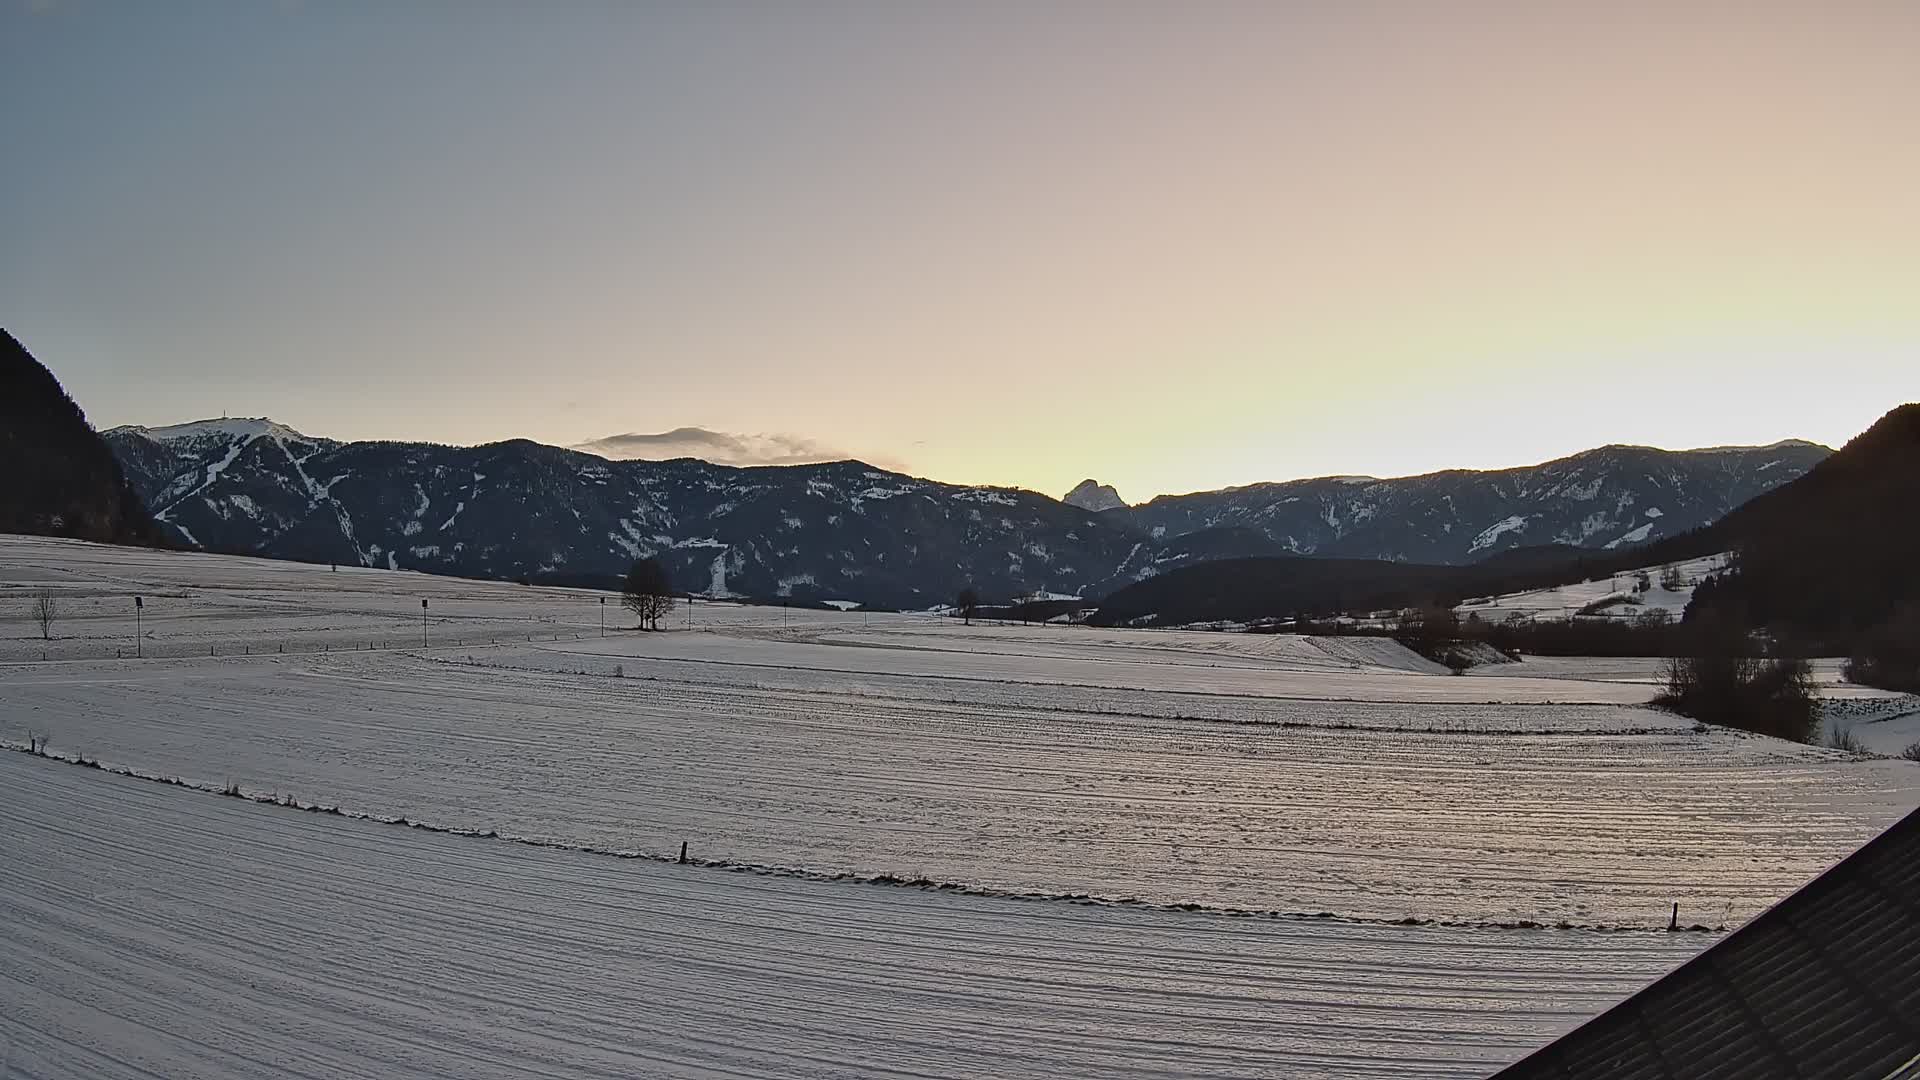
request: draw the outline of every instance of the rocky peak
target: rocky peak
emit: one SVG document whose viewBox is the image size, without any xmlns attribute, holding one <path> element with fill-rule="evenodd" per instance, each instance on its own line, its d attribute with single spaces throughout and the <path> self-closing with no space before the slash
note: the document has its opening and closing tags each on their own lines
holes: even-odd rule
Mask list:
<svg viewBox="0 0 1920 1080">
<path fill-rule="evenodd" d="M 1087 511 L 1097 512 L 1123 508 L 1127 505 L 1112 485 L 1100 485 L 1092 478 L 1084 480 L 1074 487 L 1063 499 L 1065 503 Z"/>
</svg>

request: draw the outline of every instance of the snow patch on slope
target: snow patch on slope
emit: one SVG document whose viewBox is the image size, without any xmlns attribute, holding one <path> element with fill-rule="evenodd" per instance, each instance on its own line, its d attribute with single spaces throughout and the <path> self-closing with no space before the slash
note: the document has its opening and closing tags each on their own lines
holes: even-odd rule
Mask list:
<svg viewBox="0 0 1920 1080">
<path fill-rule="evenodd" d="M 173 509 L 190 498 L 203 492 L 215 482 L 223 472 L 231 466 L 252 439 L 234 442 L 221 460 L 208 464 L 203 477 L 195 487 L 171 500 L 167 506 L 155 515 L 157 519 L 170 521 L 170 515 Z"/>
<path fill-rule="evenodd" d="M 1454 610 L 1459 616 L 1477 615 L 1486 621 L 1499 622 L 1516 615 L 1542 619 L 1573 618 L 1580 609 L 1612 597 L 1631 598 L 1633 602 L 1620 601 L 1593 618 L 1633 618 L 1658 609 L 1676 620 L 1682 616 L 1697 583 L 1724 570 L 1728 558 L 1724 553 L 1615 573 L 1595 580 L 1484 598 L 1458 605 Z M 1662 582 L 1670 566 L 1675 570 L 1680 588 L 1668 590 Z M 1650 588 L 1644 592 L 1637 591 L 1638 575 L 1646 574 Z"/>
<path fill-rule="evenodd" d="M 1011 506 L 1017 505 L 1017 500 L 1008 492 L 986 488 L 970 488 L 955 492 L 951 497 L 954 501 L 960 501 Z"/>
<path fill-rule="evenodd" d="M 1524 531 L 1528 520 L 1526 516 L 1514 515 L 1501 520 L 1479 533 L 1469 547 L 1469 552 L 1477 552 L 1492 546 L 1504 535 L 1510 532 Z"/>
<path fill-rule="evenodd" d="M 1604 547 L 1609 550 L 1614 549 L 1624 544 L 1637 544 L 1645 541 L 1656 523 L 1650 521 L 1608 542 Z"/>
</svg>

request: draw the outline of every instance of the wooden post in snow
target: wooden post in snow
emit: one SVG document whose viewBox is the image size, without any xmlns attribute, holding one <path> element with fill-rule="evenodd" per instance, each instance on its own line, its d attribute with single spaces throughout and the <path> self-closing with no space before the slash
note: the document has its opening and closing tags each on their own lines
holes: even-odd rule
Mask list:
<svg viewBox="0 0 1920 1080">
<path fill-rule="evenodd" d="M 688 863 L 688 842 L 683 840 L 680 849 L 677 862 L 683 865 Z"/>
</svg>

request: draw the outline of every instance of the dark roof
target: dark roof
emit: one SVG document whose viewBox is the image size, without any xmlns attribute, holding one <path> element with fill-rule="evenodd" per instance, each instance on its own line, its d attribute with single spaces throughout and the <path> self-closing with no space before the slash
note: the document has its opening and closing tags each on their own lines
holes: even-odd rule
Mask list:
<svg viewBox="0 0 1920 1080">
<path fill-rule="evenodd" d="M 1915 811 L 1825 873 L 1689 962 L 1607 1012 L 1496 1075 L 1495 1080 L 1633 1078 L 1873 1078 L 1920 1076 L 1920 871 L 1920 811 Z"/>
</svg>

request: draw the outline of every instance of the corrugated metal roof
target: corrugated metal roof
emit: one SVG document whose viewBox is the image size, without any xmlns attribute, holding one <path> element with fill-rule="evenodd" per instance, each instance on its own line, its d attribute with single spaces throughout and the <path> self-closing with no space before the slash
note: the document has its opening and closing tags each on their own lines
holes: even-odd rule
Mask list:
<svg viewBox="0 0 1920 1080">
<path fill-rule="evenodd" d="M 1609 1011 L 1496 1075 L 1495 1080 L 1599 1080 L 1679 1080 L 1683 1078 L 1870 1078 L 1874 1080 L 1920 1080 L 1920 839 L 1920 811 L 1915 811 L 1834 867 L 1702 954 Z"/>
</svg>

